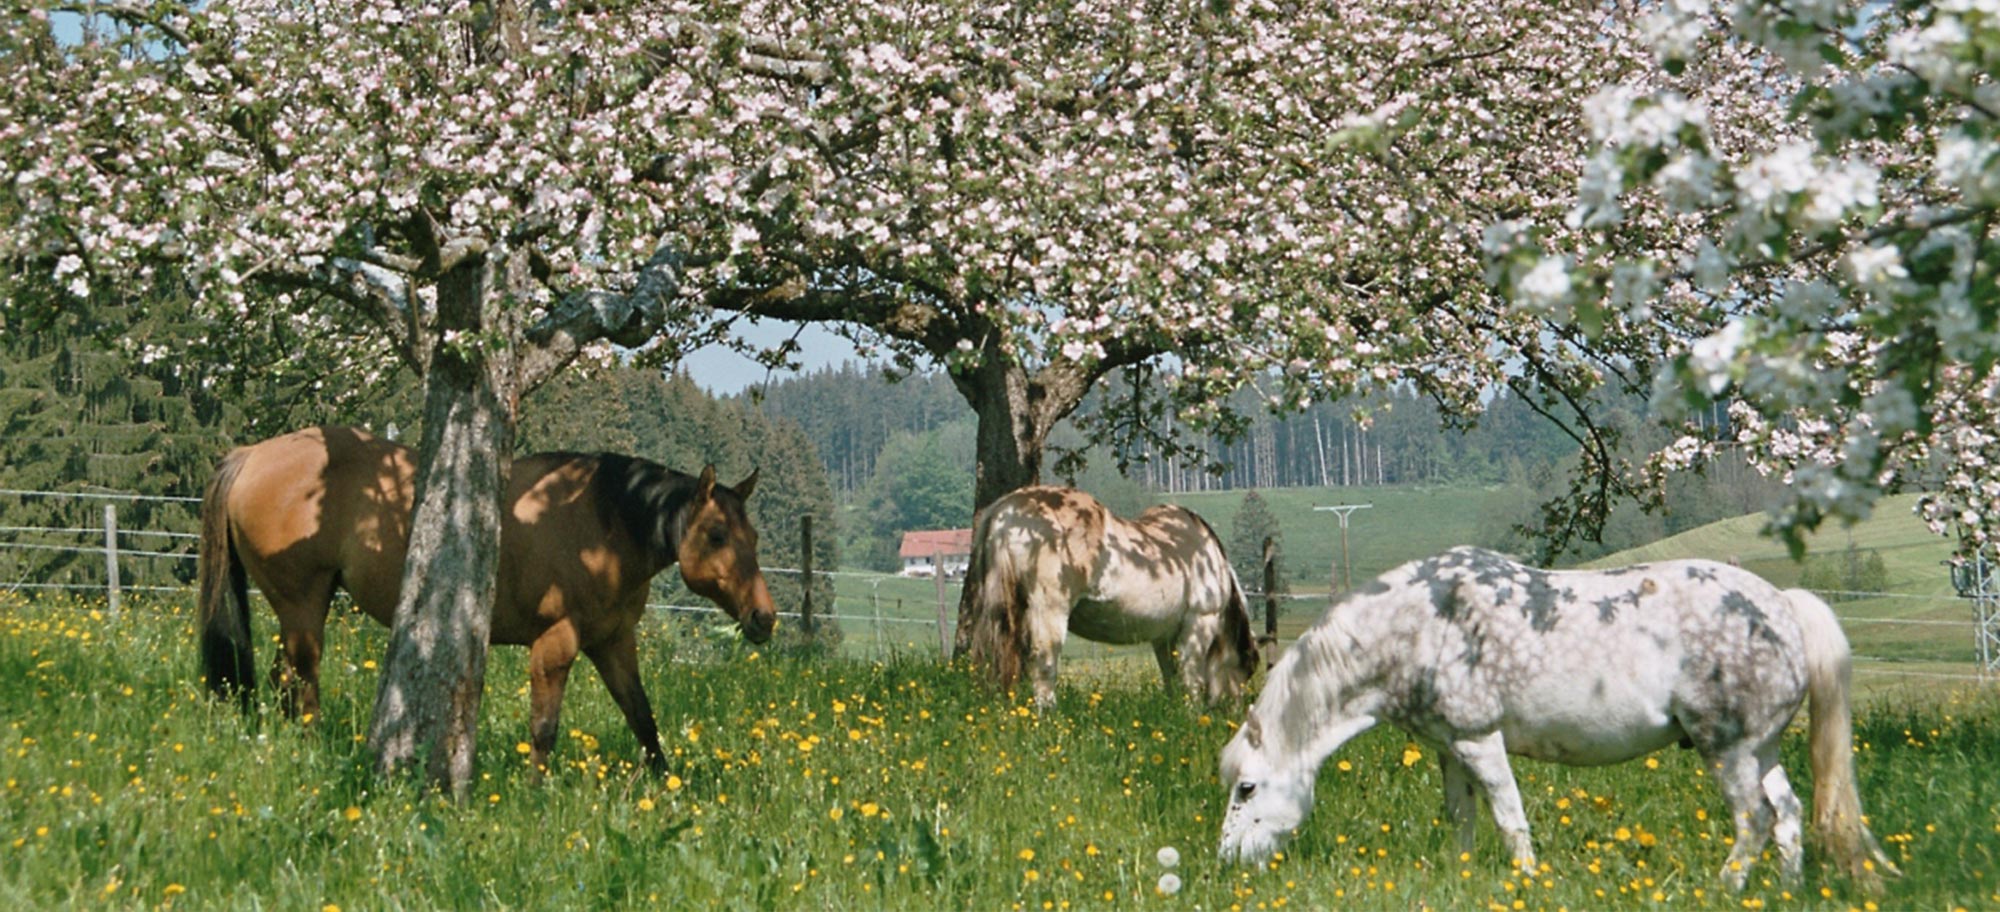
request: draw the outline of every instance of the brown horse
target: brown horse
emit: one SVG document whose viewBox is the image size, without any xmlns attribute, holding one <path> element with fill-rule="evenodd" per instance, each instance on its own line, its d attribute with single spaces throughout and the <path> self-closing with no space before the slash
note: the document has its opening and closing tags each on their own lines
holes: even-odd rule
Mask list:
<svg viewBox="0 0 2000 912">
<path fill-rule="evenodd" d="M 569 670 L 579 653 L 591 659 L 655 769 L 665 764 L 655 721 L 639 675 L 636 632 L 653 576 L 677 563 L 688 588 L 720 604 L 752 642 L 766 642 L 776 626 L 774 606 L 756 559 L 757 537 L 743 509 L 757 473 L 732 488 L 717 484 L 712 465 L 696 478 L 630 456 L 554 453 L 524 457 L 511 467 L 490 642 L 530 647 L 531 763 L 543 769 L 558 732 L 560 706 Z M 329 603 L 336 589 L 346 589 L 362 611 L 387 626 L 395 610 L 408 543 L 416 470 L 411 450 L 358 429 L 310 428 L 233 450 L 224 458 L 204 497 L 200 556 L 200 646 L 209 689 L 220 697 L 234 693 L 247 708 L 254 683 L 245 576 L 264 593 L 279 619 L 282 647 L 270 674 L 287 713 L 311 718 L 318 710 L 319 666 Z"/>
</svg>

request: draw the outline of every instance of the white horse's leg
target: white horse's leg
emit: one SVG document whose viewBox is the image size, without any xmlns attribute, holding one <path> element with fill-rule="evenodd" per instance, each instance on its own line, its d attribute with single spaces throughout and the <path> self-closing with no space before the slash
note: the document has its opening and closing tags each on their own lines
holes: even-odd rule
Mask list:
<svg viewBox="0 0 2000 912">
<path fill-rule="evenodd" d="M 1802 881 L 1802 806 L 1791 786 L 1785 770 L 1777 761 L 1775 744 L 1760 753 L 1760 762 L 1766 768 L 1761 780 L 1765 798 L 1776 817 L 1771 832 L 1780 854 L 1784 884 L 1794 888 Z"/>
<path fill-rule="evenodd" d="M 1440 751 L 1444 788 L 1444 812 L 1447 821 L 1454 825 L 1458 849 L 1462 853 L 1470 853 L 1474 848 L 1476 824 L 1477 798 L 1474 779 L 1465 765 L 1449 750 Z"/>
<path fill-rule="evenodd" d="M 1771 830 L 1771 806 L 1766 801 L 1759 760 L 1750 745 L 1739 743 L 1717 753 L 1710 761 L 1711 770 L 1721 789 L 1735 825 L 1736 841 L 1719 875 L 1721 880 L 1733 891 L 1740 891 L 1747 881 L 1749 870 L 1763 850 Z"/>
<path fill-rule="evenodd" d="M 1511 857 L 1523 872 L 1533 874 L 1537 869 L 1528 823 L 1501 734 L 1496 731 L 1483 736 L 1452 741 L 1447 747 L 1485 793 L 1496 824 L 1507 844 Z"/>
</svg>

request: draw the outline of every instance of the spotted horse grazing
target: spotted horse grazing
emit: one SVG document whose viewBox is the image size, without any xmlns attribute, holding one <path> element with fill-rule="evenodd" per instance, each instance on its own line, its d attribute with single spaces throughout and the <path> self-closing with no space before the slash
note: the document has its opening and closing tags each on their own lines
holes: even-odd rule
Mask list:
<svg viewBox="0 0 2000 912">
<path fill-rule="evenodd" d="M 1221 778 L 1229 790 L 1219 850 L 1224 859 L 1254 864 L 1271 856 L 1311 809 L 1317 770 L 1345 742 L 1385 719 L 1435 748 L 1443 767 L 1446 811 L 1463 850 L 1471 850 L 1476 793 L 1483 793 L 1512 856 L 1525 872 L 1536 870 L 1528 823 L 1507 754 L 1573 765 L 1610 765 L 1683 741 L 1700 752 L 1732 812 L 1737 837 L 1720 874 L 1730 889 L 1741 889 L 1768 839 L 1775 839 L 1787 881 L 1801 877 L 1801 806 L 1778 759 L 1780 737 L 1808 693 L 1811 697 L 1810 751 L 1821 848 L 1865 889 L 1879 889 L 1881 874 L 1898 874 L 1863 823 L 1853 764 L 1847 641 L 1829 607 L 1808 592 L 1779 590 L 1747 570 L 1695 559 L 1608 570 L 1551 572 L 1520 565 L 1492 552 L 1463 547 L 1397 567 L 1332 606 L 1277 662 L 1259 698 L 1221 754 Z"/>
<path fill-rule="evenodd" d="M 1210 703 L 1240 701 L 1258 662 L 1245 598 L 1216 532 L 1196 514 L 1176 506 L 1155 506 L 1132 520 L 1120 519 L 1089 494 L 1071 488 L 1031 486 L 1006 494 L 976 517 L 966 595 L 969 653 L 976 664 L 990 671 L 1001 688 L 1012 687 L 1026 665 L 1037 708 L 1053 707 L 1060 652 L 1069 632 L 1097 642 L 1152 645 L 1165 686 Z"/>
</svg>

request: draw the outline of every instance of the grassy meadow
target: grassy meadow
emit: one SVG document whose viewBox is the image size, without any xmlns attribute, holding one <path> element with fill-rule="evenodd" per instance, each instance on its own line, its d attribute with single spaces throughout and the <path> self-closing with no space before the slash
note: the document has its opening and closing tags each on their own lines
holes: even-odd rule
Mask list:
<svg viewBox="0 0 2000 912">
<path fill-rule="evenodd" d="M 1488 820 L 1471 857 L 1459 857 L 1442 823 L 1436 762 L 1394 730 L 1380 729 L 1347 746 L 1321 774 L 1318 808 L 1280 861 L 1257 871 L 1221 867 L 1213 856 L 1223 799 L 1214 762 L 1233 720 L 1167 700 L 1153 684 L 1078 668 L 1055 711 L 1038 717 L 1007 697 L 984 692 L 923 648 L 866 658 L 809 659 L 716 644 L 697 627 L 661 620 L 644 633 L 646 680 L 674 762 L 664 779 L 635 771 L 637 748 L 593 673 L 573 676 L 554 772 L 538 784 L 524 767 L 525 651 L 497 649 L 490 664 L 476 787 L 456 801 L 368 777 L 362 744 L 384 632 L 350 614 L 332 624 L 323 717 L 304 727 L 262 712 L 248 719 L 206 698 L 194 676 L 192 617 L 186 603 L 141 600 L 112 620 L 98 603 L 0 593 L 0 903 L 8 907 L 361 909 L 706 907 L 792 909 L 1249 909 L 1988 908 L 2000 902 L 2000 700 L 1992 689 L 1917 689 L 1871 695 L 1858 716 L 1859 770 L 1874 828 L 1908 875 L 1872 899 L 1819 872 L 1809 841 L 1807 883 L 1789 891 L 1761 866 L 1743 895 L 1718 893 L 1713 876 L 1730 838 L 1720 799 L 1689 752 L 1666 750 L 1649 762 L 1590 770 L 1517 763 L 1544 870 L 1532 879 L 1510 873 Z M 1179 893 L 1160 893 L 1162 847 L 1179 851 Z M 1801 736 L 1786 742 L 1787 767 L 1806 792 Z"/>
</svg>

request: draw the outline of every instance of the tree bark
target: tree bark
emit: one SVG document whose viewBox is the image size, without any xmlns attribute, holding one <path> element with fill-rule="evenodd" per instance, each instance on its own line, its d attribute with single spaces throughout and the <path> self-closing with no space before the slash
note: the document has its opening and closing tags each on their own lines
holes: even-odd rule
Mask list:
<svg viewBox="0 0 2000 912">
<path fill-rule="evenodd" d="M 378 773 L 386 776 L 420 763 L 426 783 L 457 795 L 473 781 L 475 744 L 498 563 L 502 499 L 511 460 L 514 391 L 507 357 L 447 344 L 440 346 L 425 378 L 425 419 L 408 555 L 368 737 Z M 473 332 L 491 324 L 498 294 L 493 265 L 484 261 L 453 270 L 438 284 L 438 329 Z"/>
<path fill-rule="evenodd" d="M 975 471 L 974 510 L 980 510 L 1007 493 L 1040 480 L 1043 452 L 1050 426 L 1038 423 L 1033 405 L 1035 390 L 1025 369 L 1016 363 L 1004 363 L 996 356 L 989 356 L 966 378 L 955 378 L 956 385 L 977 416 L 976 438 L 978 458 Z"/>
</svg>

